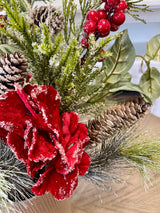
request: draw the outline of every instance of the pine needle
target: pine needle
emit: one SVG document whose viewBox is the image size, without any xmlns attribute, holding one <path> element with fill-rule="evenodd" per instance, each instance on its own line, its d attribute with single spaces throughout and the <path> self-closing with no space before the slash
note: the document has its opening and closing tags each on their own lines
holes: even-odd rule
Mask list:
<svg viewBox="0 0 160 213">
<path fill-rule="evenodd" d="M 0 142 L 0 205 L 2 209 L 5 208 L 9 209 L 14 207 L 9 204 L 13 204 L 13 202 L 21 201 L 32 197 L 33 195 L 31 191 L 30 192 L 30 188 L 33 184 L 32 180 L 31 180 L 26 171 L 25 165 L 16 158 L 16 157 L 9 147 L 2 142 Z"/>
</svg>

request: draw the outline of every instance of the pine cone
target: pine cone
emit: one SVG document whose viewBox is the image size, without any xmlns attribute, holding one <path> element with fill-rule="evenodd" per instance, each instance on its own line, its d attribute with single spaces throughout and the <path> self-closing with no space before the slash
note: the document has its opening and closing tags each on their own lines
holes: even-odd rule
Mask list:
<svg viewBox="0 0 160 213">
<path fill-rule="evenodd" d="M 91 143 L 101 143 L 105 141 L 117 131 L 123 128 L 130 127 L 138 120 L 142 117 L 143 117 L 149 107 L 149 103 L 148 105 L 141 96 L 137 96 L 134 100 L 126 102 L 127 103 L 120 104 L 108 109 L 104 114 L 103 116 L 100 116 L 95 119 L 88 122 L 88 134 Z"/>
<path fill-rule="evenodd" d="M 12 54 L 7 54 L 1 58 L 0 59 L 0 95 L 1 95 L 6 92 L 12 90 L 14 90 L 14 83 L 18 83 L 22 85 L 23 85 L 24 81 L 28 74 L 27 73 L 27 61 L 21 53 L 16 52 Z"/>
<path fill-rule="evenodd" d="M 54 7 L 50 5 L 48 6 L 42 6 L 39 8 L 35 8 L 32 13 L 31 22 L 32 23 L 40 27 L 41 24 L 44 23 L 49 27 L 49 30 L 52 35 L 56 35 L 62 30 L 64 23 L 64 17 L 61 12 Z"/>
</svg>

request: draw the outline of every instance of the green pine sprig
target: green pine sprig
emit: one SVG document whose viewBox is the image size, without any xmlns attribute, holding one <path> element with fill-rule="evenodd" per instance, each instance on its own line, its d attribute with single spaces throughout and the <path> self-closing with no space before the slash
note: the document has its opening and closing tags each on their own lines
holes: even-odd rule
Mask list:
<svg viewBox="0 0 160 213">
<path fill-rule="evenodd" d="M 158 173 L 160 173 L 160 163 L 159 165 L 160 159 L 160 145 L 159 147 L 160 141 L 160 137 L 148 138 L 143 134 L 141 134 L 132 138 L 131 138 L 121 145 L 119 149 L 118 154 L 125 159 L 128 163 L 139 171 L 142 176 L 144 180 L 144 183 L 147 187 L 147 185 L 153 177 L 153 174 Z"/>
<path fill-rule="evenodd" d="M 64 0 L 62 1 L 63 3 L 63 13 L 65 21 L 64 26 L 64 35 L 66 43 L 69 44 L 69 41 L 71 37 L 71 35 L 74 36 L 76 35 L 76 30 L 75 19 L 77 12 L 77 4 L 73 1 L 75 0 Z"/>
<path fill-rule="evenodd" d="M 146 23 L 145 19 L 141 18 L 139 14 L 140 11 L 145 12 L 153 12 L 150 8 L 149 10 L 149 6 L 147 4 L 143 3 L 143 0 L 126 0 L 128 7 L 127 13 L 132 16 L 135 20 L 138 20 L 144 23 Z"/>
<path fill-rule="evenodd" d="M 2 142 L 0 142 L 0 207 L 3 213 L 3 209 L 6 209 L 9 213 L 9 210 L 15 211 L 12 204 L 15 202 L 22 201 L 26 199 L 28 199 L 34 196 L 31 191 L 30 188 L 33 184 L 33 183 L 31 179 L 28 175 L 24 164 L 17 159 L 15 155 L 11 150 L 9 146 L 6 145 Z"/>
</svg>

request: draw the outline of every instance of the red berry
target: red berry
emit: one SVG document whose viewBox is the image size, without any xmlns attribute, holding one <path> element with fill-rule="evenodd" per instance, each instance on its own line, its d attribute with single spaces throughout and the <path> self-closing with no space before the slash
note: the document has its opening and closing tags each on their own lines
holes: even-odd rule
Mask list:
<svg viewBox="0 0 160 213">
<path fill-rule="evenodd" d="M 96 22 L 93 21 L 93 20 L 89 20 L 85 23 L 84 28 L 84 32 L 88 35 L 91 33 L 95 33 L 96 29 Z"/>
<path fill-rule="evenodd" d="M 81 65 L 83 65 L 85 61 L 85 58 L 83 56 L 81 59 Z"/>
<path fill-rule="evenodd" d="M 125 12 L 125 11 L 127 8 L 127 3 L 125 1 L 121 1 L 116 7 L 115 10 L 119 12 L 121 12 L 119 11 Z"/>
<path fill-rule="evenodd" d="M 32 76 L 33 75 L 29 74 L 26 79 L 27 84 L 30 80 Z"/>
<path fill-rule="evenodd" d="M 107 16 L 106 11 L 104 10 L 98 10 L 97 12 L 99 20 L 101 19 L 105 19 Z"/>
<path fill-rule="evenodd" d="M 5 24 L 0 23 L 0 27 L 2 27 L 3 29 L 4 25 Z"/>
<path fill-rule="evenodd" d="M 100 56 L 100 54 L 106 52 L 103 50 L 101 50 L 99 54 Z M 106 59 L 104 58 L 103 58 L 98 61 L 101 62 L 102 62 Z"/>
<path fill-rule="evenodd" d="M 102 19 L 98 22 L 97 26 L 98 32 L 101 34 L 107 34 L 108 33 L 109 35 L 110 29 L 110 22 L 106 19 Z"/>
<path fill-rule="evenodd" d="M 108 12 L 109 12 L 111 8 L 108 4 L 107 2 L 104 7 L 105 11 Z"/>
<path fill-rule="evenodd" d="M 109 0 L 107 1 L 109 6 L 113 7 L 119 4 L 120 2 L 120 0 Z"/>
<path fill-rule="evenodd" d="M 110 32 L 106 32 L 108 33 L 100 34 L 99 33 L 99 37 L 103 38 L 104 37 L 108 36 Z"/>
<path fill-rule="evenodd" d="M 108 0 L 102 0 L 102 2 L 106 2 Z"/>
<path fill-rule="evenodd" d="M 84 48 L 88 48 L 89 46 L 88 37 L 83 37 L 81 41 L 81 46 Z"/>
<path fill-rule="evenodd" d="M 7 16 L 5 15 L 0 15 L 0 20 L 2 20 L 6 21 L 7 20 Z"/>
<path fill-rule="evenodd" d="M 124 23 L 125 19 L 125 14 L 122 12 L 117 12 L 113 14 L 112 19 L 113 23 L 117 25 L 120 25 Z"/>
<path fill-rule="evenodd" d="M 113 23 L 111 23 L 111 27 L 110 30 L 113 31 L 117 31 L 119 28 L 119 26 Z"/>
<path fill-rule="evenodd" d="M 85 17 L 89 20 L 92 20 L 96 22 L 98 22 L 99 18 L 97 12 L 95 10 L 91 10 L 87 13 L 87 17 Z"/>
</svg>

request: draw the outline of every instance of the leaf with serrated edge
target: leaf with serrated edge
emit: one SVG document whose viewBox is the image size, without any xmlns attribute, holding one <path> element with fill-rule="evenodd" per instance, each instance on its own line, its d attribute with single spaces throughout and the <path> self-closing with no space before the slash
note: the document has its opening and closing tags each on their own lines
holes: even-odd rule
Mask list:
<svg viewBox="0 0 160 213">
<path fill-rule="evenodd" d="M 160 34 L 155 36 L 147 43 L 147 50 L 146 55 L 150 61 L 151 60 L 152 60 L 160 62 Z"/>
<path fill-rule="evenodd" d="M 152 101 L 158 98 L 159 97 L 160 85 L 160 72 L 154 67 L 152 67 L 149 72 L 148 69 L 143 75 L 141 78 L 140 82 L 140 86 L 144 92 Z"/>
<path fill-rule="evenodd" d="M 123 80 L 130 75 L 128 72 L 135 60 L 135 50 L 133 45 L 128 35 L 128 30 L 124 30 L 122 35 L 118 38 L 116 40 L 112 47 L 110 49 L 111 54 L 112 52 L 112 56 L 108 57 L 107 58 L 104 62 L 104 64 L 106 67 L 105 72 L 106 78 L 105 83 L 109 83 L 113 84 L 117 82 L 123 78 Z"/>
</svg>

